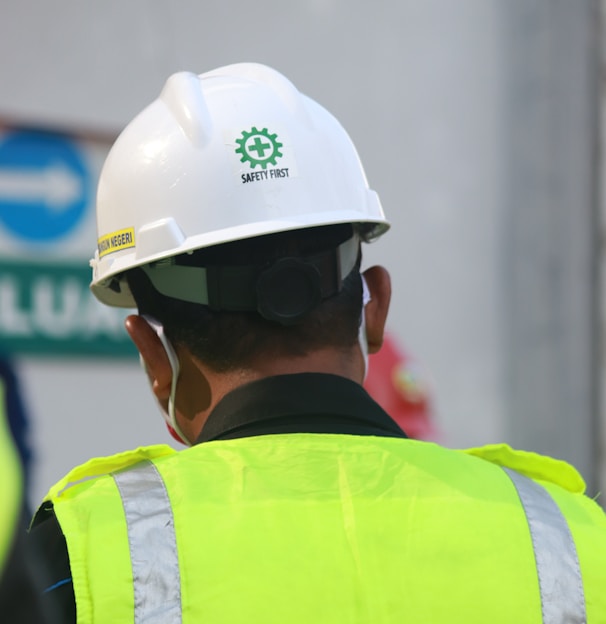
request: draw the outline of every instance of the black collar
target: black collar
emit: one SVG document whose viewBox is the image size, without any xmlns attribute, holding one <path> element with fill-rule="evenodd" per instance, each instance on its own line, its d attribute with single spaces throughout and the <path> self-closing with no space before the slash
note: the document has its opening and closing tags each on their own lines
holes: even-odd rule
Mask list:
<svg viewBox="0 0 606 624">
<path fill-rule="evenodd" d="M 359 384 L 340 376 L 315 373 L 304 373 L 270 377 L 246 384 L 229 393 L 217 405 L 207 420 L 196 443 L 222 439 L 229 439 L 268 434 L 291 433 L 324 433 L 408 437 L 391 418 L 368 394 Z"/>
</svg>

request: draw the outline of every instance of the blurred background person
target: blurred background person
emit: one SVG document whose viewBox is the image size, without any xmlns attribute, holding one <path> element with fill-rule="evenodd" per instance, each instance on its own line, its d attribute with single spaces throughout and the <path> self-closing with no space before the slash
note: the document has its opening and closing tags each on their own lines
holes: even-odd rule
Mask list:
<svg viewBox="0 0 606 624">
<path fill-rule="evenodd" d="M 434 414 L 431 393 L 431 385 L 427 374 L 416 358 L 404 350 L 393 333 L 386 333 L 382 347 L 378 352 L 370 355 L 368 372 L 364 384 L 366 390 L 411 438 L 437 442 L 439 435 Z"/>
<path fill-rule="evenodd" d="M 27 494 L 30 488 L 32 464 L 34 456 L 31 439 L 31 423 L 17 365 L 11 356 L 0 353 L 0 383 L 4 388 L 4 406 L 9 428 L 16 448 L 21 466 L 23 478 L 23 489 L 26 494 L 25 503 L 28 508 Z"/>
<path fill-rule="evenodd" d="M 24 492 L 23 464 L 16 447 L 12 432 L 6 417 L 8 403 L 7 399 L 14 402 L 16 389 L 12 385 L 12 373 L 0 381 L 0 473 L 2 477 L 2 509 L 0 513 L 0 620 L 9 624 L 52 624 L 55 620 L 52 599 L 42 606 L 41 594 L 47 580 L 44 564 L 34 553 L 25 537 L 30 515 L 26 508 Z M 3 360 L 3 377 L 7 370 L 7 361 Z M 14 424 L 22 425 L 18 418 Z"/>
</svg>

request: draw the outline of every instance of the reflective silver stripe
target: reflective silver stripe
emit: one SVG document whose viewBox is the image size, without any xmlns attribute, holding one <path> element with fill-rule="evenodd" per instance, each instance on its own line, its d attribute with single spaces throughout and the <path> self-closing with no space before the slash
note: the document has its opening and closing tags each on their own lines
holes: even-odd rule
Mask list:
<svg viewBox="0 0 606 624">
<path fill-rule="evenodd" d="M 530 531 L 534 551 L 539 583 L 543 624 L 586 624 L 586 613 L 584 591 L 576 547 L 567 522 L 559 508 L 547 490 L 532 480 L 508 468 L 504 468 L 515 486 L 525 512 Z"/>
<path fill-rule="evenodd" d="M 126 518 L 134 586 L 134 624 L 178 624 L 182 622 L 180 575 L 173 514 L 166 488 L 161 476 L 153 463 L 146 459 L 132 468 L 112 474 L 121 496 Z"/>
</svg>

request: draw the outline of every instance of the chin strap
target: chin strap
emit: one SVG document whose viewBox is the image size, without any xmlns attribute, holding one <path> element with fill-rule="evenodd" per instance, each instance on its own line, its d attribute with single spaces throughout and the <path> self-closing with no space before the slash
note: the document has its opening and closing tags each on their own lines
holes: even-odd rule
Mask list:
<svg viewBox="0 0 606 624">
<path fill-rule="evenodd" d="M 361 318 L 358 337 L 358 341 L 361 349 L 364 361 L 364 381 L 368 373 L 368 343 L 366 333 L 365 310 L 366 305 L 370 302 L 371 298 L 367 283 L 363 275 L 361 274 L 363 292 L 362 299 L 362 305 Z"/>
<path fill-rule="evenodd" d="M 158 320 L 151 316 L 147 315 L 141 315 L 142 317 L 154 331 L 160 340 L 164 348 L 172 370 L 171 388 L 168 403 L 168 413 L 158 400 L 158 405 L 171 435 L 179 442 L 191 447 L 191 444 L 181 430 L 177 422 L 175 412 L 175 398 L 178 378 L 180 369 L 178 357 L 173 347 L 165 334 L 163 326 Z M 145 367 L 143 360 L 140 355 L 141 364 Z"/>
</svg>

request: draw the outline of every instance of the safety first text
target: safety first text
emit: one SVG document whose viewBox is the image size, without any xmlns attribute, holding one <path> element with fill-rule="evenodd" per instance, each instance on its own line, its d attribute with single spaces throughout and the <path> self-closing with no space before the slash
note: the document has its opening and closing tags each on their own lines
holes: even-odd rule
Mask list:
<svg viewBox="0 0 606 624">
<path fill-rule="evenodd" d="M 250 172 L 245 174 L 241 174 L 242 183 L 245 184 L 246 183 L 270 179 L 274 178 L 282 178 L 289 177 L 289 168 L 273 168 L 275 169 L 263 170 L 254 172 Z"/>
</svg>

